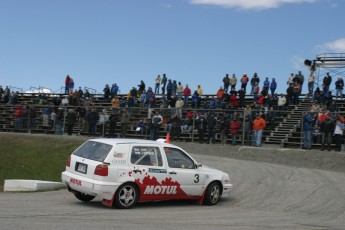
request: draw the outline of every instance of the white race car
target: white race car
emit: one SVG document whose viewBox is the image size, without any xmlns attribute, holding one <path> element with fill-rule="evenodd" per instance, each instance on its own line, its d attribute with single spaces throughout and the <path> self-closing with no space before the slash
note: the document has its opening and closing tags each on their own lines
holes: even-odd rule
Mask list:
<svg viewBox="0 0 345 230">
<path fill-rule="evenodd" d="M 224 172 L 204 166 L 197 162 L 187 153 L 182 149 L 177 146 L 166 143 L 162 140 L 153 141 L 132 139 L 90 139 L 84 143 L 73 152 L 66 162 L 66 169 L 62 174 L 62 180 L 66 185 L 69 191 L 73 193 L 79 200 L 87 202 L 97 197 L 103 199 L 103 204 L 110 207 L 125 208 L 131 208 L 138 202 L 145 201 L 168 200 L 186 199 L 191 200 L 195 200 L 200 204 L 214 205 L 218 202 L 221 196 L 226 196 L 233 187 L 228 174 Z"/>
</svg>

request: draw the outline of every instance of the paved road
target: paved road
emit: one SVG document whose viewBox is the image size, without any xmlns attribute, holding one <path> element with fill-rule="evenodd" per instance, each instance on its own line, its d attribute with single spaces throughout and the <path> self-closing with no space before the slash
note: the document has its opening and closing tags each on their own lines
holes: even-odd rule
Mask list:
<svg viewBox="0 0 345 230">
<path fill-rule="evenodd" d="M 295 168 L 287 166 L 251 161 L 247 161 L 201 155 L 196 155 L 196 159 L 210 166 L 221 169 L 231 174 L 235 189 L 229 197 L 223 199 L 215 206 L 200 206 L 191 202 L 159 202 L 138 204 L 134 209 L 128 210 L 111 209 L 103 206 L 97 200 L 87 203 L 80 202 L 65 190 L 36 193 L 0 193 L 0 230 L 27 229 L 37 230 L 58 229 L 139 229 L 231 229 L 238 230 L 257 229 L 345 229 L 345 174 L 341 173 L 311 169 Z"/>
</svg>

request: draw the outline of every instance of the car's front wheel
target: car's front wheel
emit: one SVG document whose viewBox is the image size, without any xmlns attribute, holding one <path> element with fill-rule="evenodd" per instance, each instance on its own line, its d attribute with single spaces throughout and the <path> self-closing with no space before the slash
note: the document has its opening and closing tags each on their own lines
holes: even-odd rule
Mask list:
<svg viewBox="0 0 345 230">
<path fill-rule="evenodd" d="M 121 186 L 116 193 L 115 198 L 115 203 L 116 207 L 123 209 L 127 209 L 131 208 L 137 203 L 139 196 L 139 191 L 136 185 L 132 183 L 126 183 Z"/>
<path fill-rule="evenodd" d="M 219 183 L 217 182 L 212 182 L 208 187 L 205 195 L 204 202 L 207 205 L 214 205 L 219 201 L 221 194 L 221 187 Z"/>
<path fill-rule="evenodd" d="M 77 192 L 79 193 L 76 193 L 74 194 L 76 198 L 82 201 L 87 202 L 92 200 L 96 197 L 94 196 L 83 193 Z"/>
</svg>

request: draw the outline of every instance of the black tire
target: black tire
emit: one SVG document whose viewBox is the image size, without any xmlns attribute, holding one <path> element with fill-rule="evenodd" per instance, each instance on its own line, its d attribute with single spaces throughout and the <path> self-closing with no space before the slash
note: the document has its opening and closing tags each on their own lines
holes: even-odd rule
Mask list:
<svg viewBox="0 0 345 230">
<path fill-rule="evenodd" d="M 213 205 L 217 204 L 221 196 L 221 187 L 219 183 L 217 182 L 212 182 L 207 188 L 207 190 L 204 199 L 204 204 L 209 205 Z"/>
<path fill-rule="evenodd" d="M 81 192 L 74 194 L 76 198 L 80 200 L 81 201 L 87 202 L 92 200 L 96 197 L 94 196 L 83 193 L 79 193 Z"/>
<path fill-rule="evenodd" d="M 139 191 L 136 185 L 132 183 L 126 183 L 119 187 L 116 193 L 114 203 L 115 201 L 115 207 L 122 209 L 128 209 L 134 207 L 138 200 L 139 196 Z"/>
</svg>

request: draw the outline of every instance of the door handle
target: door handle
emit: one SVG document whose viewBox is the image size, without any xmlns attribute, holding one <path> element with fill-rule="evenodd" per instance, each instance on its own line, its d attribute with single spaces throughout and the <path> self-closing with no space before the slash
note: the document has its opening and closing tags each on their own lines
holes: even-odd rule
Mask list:
<svg viewBox="0 0 345 230">
<path fill-rule="evenodd" d="M 169 172 L 169 174 L 178 174 L 174 171 L 170 171 L 172 172 Z"/>
<path fill-rule="evenodd" d="M 133 172 L 138 173 L 142 171 L 138 169 L 134 169 Z"/>
</svg>

